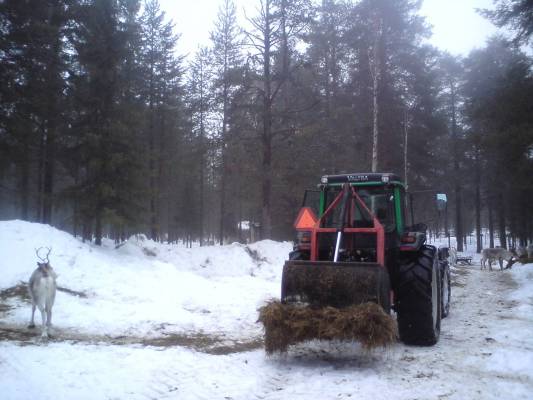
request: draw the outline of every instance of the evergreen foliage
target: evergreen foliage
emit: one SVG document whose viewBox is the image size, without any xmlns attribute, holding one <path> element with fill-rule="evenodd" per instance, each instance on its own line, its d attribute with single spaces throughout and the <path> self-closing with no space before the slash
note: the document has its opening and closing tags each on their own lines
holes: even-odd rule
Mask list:
<svg viewBox="0 0 533 400">
<path fill-rule="evenodd" d="M 238 24 L 238 11 L 231 0 L 220 0 L 219 13 L 211 28 L 211 45 L 186 58 L 175 51 L 180 40 L 179 29 L 166 17 L 157 0 L 0 0 L 0 216 L 54 224 L 100 244 L 105 236 L 120 241 L 140 231 L 156 241 L 199 241 L 201 245 L 259 238 L 291 239 L 293 219 L 299 207 L 304 189 L 315 186 L 320 175 L 376 169 L 402 175 L 411 191 L 446 191 L 449 195 L 449 229 L 458 237 L 460 250 L 469 236 L 475 235 L 478 249 L 495 245 L 514 246 L 533 240 L 533 208 L 528 200 L 533 196 L 533 89 L 532 58 L 512 44 L 528 44 L 531 36 L 531 1 L 497 1 L 494 9 L 482 12 L 497 25 L 511 28 L 515 35 L 511 43 L 497 36 L 462 60 L 423 43 L 432 32 L 419 12 L 419 0 L 256 0 L 248 13 L 247 32 Z M 442 233 L 443 227 L 424 203 L 416 215 L 435 233 Z M 489 228 L 490 242 L 483 243 L 482 228 Z M 243 228 L 241 221 L 248 221 L 253 233 Z"/>
</svg>

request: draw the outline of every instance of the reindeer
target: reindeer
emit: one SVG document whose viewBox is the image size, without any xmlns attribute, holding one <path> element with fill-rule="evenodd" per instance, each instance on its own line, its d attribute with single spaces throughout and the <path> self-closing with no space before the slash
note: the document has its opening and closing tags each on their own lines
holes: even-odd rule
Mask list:
<svg viewBox="0 0 533 400">
<path fill-rule="evenodd" d="M 519 259 L 523 259 L 528 257 L 527 250 L 527 248 L 523 246 L 520 246 L 516 248 L 516 254 Z"/>
<path fill-rule="evenodd" d="M 511 268 L 512 264 L 516 261 L 515 259 L 516 255 L 514 253 L 503 248 L 486 248 L 481 251 L 481 269 L 486 269 L 486 262 L 488 261 L 489 268 L 492 272 L 492 262 L 498 260 L 500 265 L 500 269 L 503 270 L 503 260 L 509 261 L 508 262 L 505 268 Z"/>
<path fill-rule="evenodd" d="M 519 246 L 516 250 L 516 254 L 519 260 L 520 259 L 529 259 L 533 258 L 533 243 L 528 244 L 530 245 L 523 246 Z"/>
<path fill-rule="evenodd" d="M 55 299 L 56 289 L 56 280 L 57 276 L 50 264 L 48 258 L 51 252 L 52 248 L 46 248 L 48 252 L 45 257 L 41 257 L 39 252 L 42 248 L 36 249 L 37 257 L 43 262 L 37 262 L 38 268 L 32 274 L 29 281 L 29 292 L 32 303 L 32 313 L 29 328 L 35 328 L 34 317 L 36 307 L 38 307 L 42 317 L 42 338 L 48 338 L 48 330 L 51 326 L 52 308 Z"/>
</svg>

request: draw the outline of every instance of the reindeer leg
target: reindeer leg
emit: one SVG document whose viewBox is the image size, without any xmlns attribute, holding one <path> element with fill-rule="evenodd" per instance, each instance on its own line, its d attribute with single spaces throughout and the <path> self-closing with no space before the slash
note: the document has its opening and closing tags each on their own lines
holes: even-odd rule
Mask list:
<svg viewBox="0 0 533 400">
<path fill-rule="evenodd" d="M 32 304 L 32 312 L 30 324 L 29 323 L 28 328 L 32 329 L 35 328 L 34 317 L 35 312 L 36 308 L 36 305 L 34 304 Z"/>
<path fill-rule="evenodd" d="M 50 330 L 52 323 L 51 325 L 52 312 L 51 307 L 49 310 L 48 308 L 46 312 L 47 314 L 47 320 L 46 324 L 47 326 L 47 330 L 50 336 L 51 334 Z"/>
<path fill-rule="evenodd" d="M 44 338 L 48 338 L 48 335 L 46 321 L 46 313 L 44 309 L 45 308 L 40 308 L 41 315 L 42 319 L 42 332 L 41 337 Z"/>
</svg>

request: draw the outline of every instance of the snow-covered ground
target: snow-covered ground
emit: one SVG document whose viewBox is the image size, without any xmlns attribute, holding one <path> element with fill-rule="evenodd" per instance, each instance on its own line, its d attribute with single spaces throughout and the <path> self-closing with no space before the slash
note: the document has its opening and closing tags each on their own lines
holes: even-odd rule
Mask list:
<svg viewBox="0 0 533 400">
<path fill-rule="evenodd" d="M 533 264 L 516 264 L 511 271 L 480 271 L 477 265 L 460 267 L 454 270 L 451 315 L 442 322 L 441 340 L 436 346 L 428 348 L 409 347 L 400 343 L 368 353 L 351 343 L 310 343 L 294 347 L 287 355 L 267 357 L 261 347 L 261 327 L 256 323 L 257 309 L 265 300 L 279 295 L 281 268 L 292 244 L 265 241 L 246 246 L 238 244 L 190 249 L 151 242 L 139 235 L 117 249 L 109 242 L 100 247 L 82 243 L 68 234 L 47 226 L 18 221 L 7 221 L 0 224 L 0 399 L 298 399 L 532 399 L 533 388 Z M 52 246 L 51 263 L 58 274 L 59 290 L 54 308 L 52 340 L 41 342 L 37 332 L 26 328 L 30 313 L 22 282 L 26 282 L 35 266 L 35 247 Z"/>
</svg>

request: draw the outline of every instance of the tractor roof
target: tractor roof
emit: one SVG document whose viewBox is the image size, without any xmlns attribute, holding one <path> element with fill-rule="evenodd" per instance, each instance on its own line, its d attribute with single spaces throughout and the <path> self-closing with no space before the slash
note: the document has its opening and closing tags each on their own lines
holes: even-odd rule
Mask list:
<svg viewBox="0 0 533 400">
<path fill-rule="evenodd" d="M 321 183 L 327 185 L 333 185 L 346 183 L 346 182 L 359 185 L 372 184 L 370 185 L 383 184 L 394 184 L 403 186 L 401 179 L 398 175 L 391 173 L 351 173 L 353 174 L 330 175 L 324 175 L 321 179 Z"/>
</svg>

